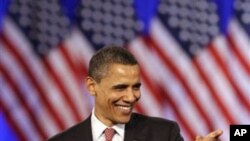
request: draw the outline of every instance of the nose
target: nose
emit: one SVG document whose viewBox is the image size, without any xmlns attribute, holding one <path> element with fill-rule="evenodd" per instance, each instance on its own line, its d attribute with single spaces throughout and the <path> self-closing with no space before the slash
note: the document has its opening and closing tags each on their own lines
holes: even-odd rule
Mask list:
<svg viewBox="0 0 250 141">
<path fill-rule="evenodd" d="M 124 101 L 131 103 L 139 100 L 140 98 L 140 91 L 131 89 L 128 89 L 126 94 L 124 98 Z"/>
</svg>

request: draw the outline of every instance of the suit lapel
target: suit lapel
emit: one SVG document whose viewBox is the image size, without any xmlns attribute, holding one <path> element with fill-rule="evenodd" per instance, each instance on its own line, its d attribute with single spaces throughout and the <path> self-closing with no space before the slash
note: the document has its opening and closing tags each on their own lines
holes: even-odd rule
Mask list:
<svg viewBox="0 0 250 141">
<path fill-rule="evenodd" d="M 125 134 L 124 141 L 133 141 L 135 130 L 135 128 L 133 128 L 133 123 L 131 120 L 130 122 L 126 124 L 125 129 Z"/>
<path fill-rule="evenodd" d="M 93 141 L 92 134 L 91 123 L 91 119 L 90 117 L 92 116 L 89 116 L 84 122 L 80 123 L 78 130 L 76 132 L 78 133 L 74 134 L 77 136 L 75 138 L 80 141 Z"/>
<path fill-rule="evenodd" d="M 143 120 L 138 118 L 137 114 L 132 114 L 130 121 L 126 124 L 125 129 L 125 134 L 124 141 L 145 141 L 146 139 L 146 133 L 147 129 L 144 127 L 146 127 Z"/>
</svg>

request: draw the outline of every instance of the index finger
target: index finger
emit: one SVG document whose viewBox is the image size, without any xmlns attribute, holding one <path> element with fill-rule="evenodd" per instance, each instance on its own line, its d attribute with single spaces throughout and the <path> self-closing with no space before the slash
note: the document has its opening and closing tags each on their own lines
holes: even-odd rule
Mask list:
<svg viewBox="0 0 250 141">
<path fill-rule="evenodd" d="M 208 134 L 207 137 L 214 138 L 218 138 L 221 134 L 222 136 L 223 131 L 220 129 L 218 129 Z"/>
</svg>

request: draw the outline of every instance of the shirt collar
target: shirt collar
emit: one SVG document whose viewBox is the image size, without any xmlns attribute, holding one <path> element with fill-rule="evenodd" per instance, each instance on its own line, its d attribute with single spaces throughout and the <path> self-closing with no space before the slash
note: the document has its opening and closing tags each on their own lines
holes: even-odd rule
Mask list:
<svg viewBox="0 0 250 141">
<path fill-rule="evenodd" d="M 96 140 L 100 138 L 100 137 L 103 133 L 103 131 L 109 126 L 107 126 L 100 121 L 96 116 L 94 112 L 94 108 L 93 108 L 91 116 L 91 123 L 92 131 L 93 139 Z M 116 133 L 123 138 L 124 138 L 125 126 L 125 124 L 115 124 L 117 125 L 113 125 L 112 128 L 115 129 Z"/>
</svg>

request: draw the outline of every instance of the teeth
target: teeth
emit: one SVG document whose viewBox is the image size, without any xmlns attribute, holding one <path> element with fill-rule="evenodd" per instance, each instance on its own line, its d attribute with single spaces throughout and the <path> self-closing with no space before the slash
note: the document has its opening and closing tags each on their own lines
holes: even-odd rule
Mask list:
<svg viewBox="0 0 250 141">
<path fill-rule="evenodd" d="M 132 107 L 122 106 L 118 106 L 120 109 L 125 110 L 130 110 L 131 108 Z"/>
</svg>

